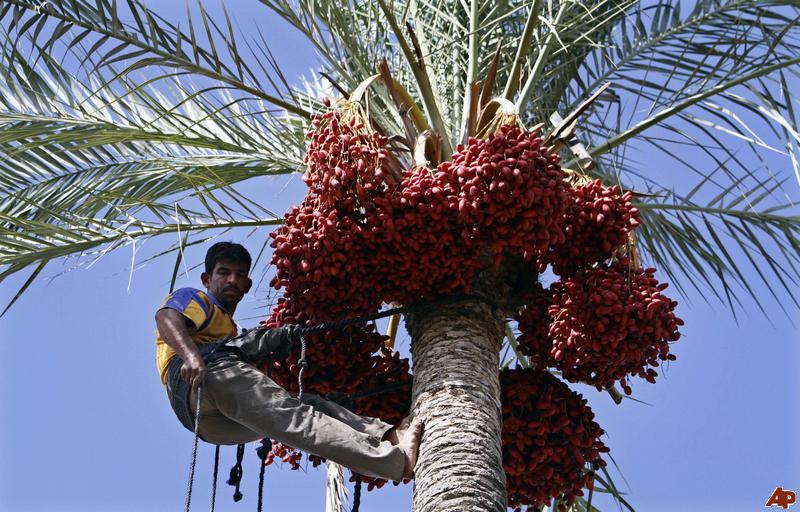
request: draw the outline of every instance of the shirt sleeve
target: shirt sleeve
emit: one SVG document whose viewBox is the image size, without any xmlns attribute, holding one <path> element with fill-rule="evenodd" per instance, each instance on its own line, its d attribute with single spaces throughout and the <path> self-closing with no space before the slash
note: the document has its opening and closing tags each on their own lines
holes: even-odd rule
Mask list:
<svg viewBox="0 0 800 512">
<path fill-rule="evenodd" d="M 208 320 L 209 312 L 209 308 L 200 291 L 192 288 L 183 288 L 175 291 L 166 298 L 159 309 L 169 308 L 177 311 L 194 324 L 198 329 Z"/>
</svg>

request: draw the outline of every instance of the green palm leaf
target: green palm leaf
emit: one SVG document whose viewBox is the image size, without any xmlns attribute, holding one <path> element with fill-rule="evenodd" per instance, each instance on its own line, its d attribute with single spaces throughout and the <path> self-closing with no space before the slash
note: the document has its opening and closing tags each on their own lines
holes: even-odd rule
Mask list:
<svg viewBox="0 0 800 512">
<path fill-rule="evenodd" d="M 646 194 L 639 198 L 644 220 L 639 242 L 645 258 L 662 268 L 679 287 L 695 287 L 735 306 L 739 292 L 758 297 L 757 288 L 744 277 L 743 265 L 753 266 L 766 288 L 778 298 L 789 292 L 798 281 L 796 187 L 763 160 L 764 151 L 782 156 L 799 178 L 797 117 L 792 104 L 800 55 L 798 5 L 788 0 L 699 1 L 690 13 L 681 12 L 681 2 L 617 0 L 530 3 L 439 0 L 363 2 L 261 0 L 263 5 L 306 37 L 319 54 L 323 73 L 348 91 L 375 73 L 381 59 L 427 114 L 428 124 L 445 137 L 445 148 L 463 140 L 472 81 L 484 80 L 496 48 L 501 48 L 491 91 L 515 100 L 527 121 L 550 123 L 552 114 L 570 112 L 604 82 L 612 84 L 579 122 L 578 137 L 595 159 L 594 176 Z M 315 81 L 295 85 L 279 70 L 263 38 L 248 40 L 236 35 L 231 18 L 211 19 L 200 3 L 199 14 L 188 13 L 182 29 L 134 0 L 120 7 L 113 1 L 54 1 L 41 10 L 37 1 L 9 0 L 0 7 L 0 19 L 6 31 L 0 91 L 1 213 L 10 248 L 0 259 L 7 274 L 90 245 L 96 250 L 133 227 L 150 236 L 176 225 L 175 203 L 195 212 L 184 220 L 200 229 L 213 225 L 273 222 L 276 216 L 233 185 L 250 178 L 302 170 L 303 136 L 308 113 L 317 109 L 328 85 Z M 404 134 L 403 118 L 386 90 L 371 87 L 370 112 L 388 134 Z M 647 167 L 649 152 L 661 152 L 696 179 L 660 174 Z M 65 231 L 74 225 L 82 227 L 70 236 Z M 567 155 L 567 166 L 580 165 Z"/>
</svg>

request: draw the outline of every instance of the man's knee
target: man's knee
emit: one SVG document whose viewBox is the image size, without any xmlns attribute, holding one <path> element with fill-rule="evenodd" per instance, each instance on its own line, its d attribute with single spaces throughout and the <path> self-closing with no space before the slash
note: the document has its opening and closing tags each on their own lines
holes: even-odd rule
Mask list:
<svg viewBox="0 0 800 512">
<path fill-rule="evenodd" d="M 247 443 L 258 440 L 264 437 L 264 436 L 237 422 L 224 416 L 205 416 L 201 414 L 200 418 L 199 431 L 200 435 L 204 441 L 214 444 L 225 445 L 231 445 Z"/>
<path fill-rule="evenodd" d="M 253 409 L 258 409 L 258 413 L 267 414 L 269 409 L 278 409 L 300 407 L 301 403 L 298 399 L 293 397 L 282 388 L 257 369 L 240 360 L 224 362 L 209 369 L 204 387 L 209 398 L 222 413 L 228 415 L 235 414 L 239 416 L 254 413 Z"/>
</svg>

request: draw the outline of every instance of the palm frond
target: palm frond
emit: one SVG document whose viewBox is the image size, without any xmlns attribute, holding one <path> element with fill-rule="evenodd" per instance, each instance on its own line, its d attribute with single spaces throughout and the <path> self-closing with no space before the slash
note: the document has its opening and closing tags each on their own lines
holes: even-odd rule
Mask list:
<svg viewBox="0 0 800 512">
<path fill-rule="evenodd" d="M 243 219 L 217 215 L 210 217 L 199 211 L 186 209 L 178 205 L 171 205 L 175 215 L 170 222 L 151 222 L 132 217 L 124 224 L 50 210 L 46 205 L 39 204 L 36 209 L 46 210 L 53 218 L 60 219 L 60 223 L 21 219 L 20 217 L 0 213 L 0 262 L 7 266 L 0 276 L 0 280 L 30 265 L 51 261 L 56 258 L 79 254 L 93 250 L 105 252 L 127 245 L 137 240 L 172 233 L 182 233 L 197 231 L 278 225 L 283 222 L 282 217 L 247 218 Z M 170 205 L 157 205 L 163 214 L 169 209 Z"/>
<path fill-rule="evenodd" d="M 594 175 L 658 197 L 640 201 L 644 222 L 639 241 L 645 256 L 665 270 L 678 286 L 699 287 L 735 307 L 737 290 L 756 296 L 758 288 L 744 277 L 743 264 L 752 265 L 767 289 L 778 297 L 797 283 L 797 214 L 787 179 L 762 157 L 766 152 L 784 158 L 800 181 L 799 134 L 794 92 L 800 53 L 798 5 L 790 0 L 700 0 L 688 14 L 677 0 L 611 0 L 540 3 L 427 0 L 374 2 L 318 0 L 260 0 L 264 5 L 301 33 L 318 52 L 324 74 L 348 91 L 376 73 L 376 65 L 385 58 L 392 75 L 427 112 L 428 122 L 451 146 L 461 141 L 469 112 L 466 102 L 476 82 L 484 79 L 499 46 L 492 93 L 513 96 L 527 121 L 549 121 L 552 114 L 570 112 L 602 83 L 613 83 L 580 122 L 578 136 L 595 160 Z M 179 199 L 205 218 L 250 221 L 275 217 L 231 186 L 251 177 L 298 170 L 302 167 L 303 131 L 307 113 L 316 110 L 327 86 L 314 80 L 297 88 L 282 74 L 263 37 L 246 40 L 236 34 L 226 12 L 216 21 L 202 7 L 187 16 L 184 30 L 133 0 L 120 7 L 108 0 L 54 1 L 42 9 L 33 0 L 8 0 L 0 10 L 0 22 L 7 30 L 0 101 L 0 150 L 5 156 L 0 184 L 6 194 L 1 213 L 20 220 L 60 227 L 65 211 L 118 228 L 130 220 L 170 225 L 170 207 Z M 405 134 L 402 114 L 388 91 L 371 88 L 369 113 L 387 134 Z M 633 157 L 654 150 L 674 160 L 682 173 L 658 173 Z M 56 193 L 60 184 L 69 185 L 65 194 Z M 30 57 L 18 50 L 28 43 Z M 63 58 L 49 57 L 60 47 Z M 237 213 L 226 211 L 232 201 Z"/>
<path fill-rule="evenodd" d="M 1 52 L 0 134 L 0 226 L 7 249 L 0 257 L 0 265 L 6 266 L 0 280 L 30 264 L 44 265 L 53 258 L 123 245 L 135 239 L 179 230 L 177 205 L 184 205 L 182 229 L 189 230 L 275 223 L 276 214 L 244 194 L 234 185 L 249 178 L 296 172 L 302 168 L 304 119 L 273 112 L 273 107 L 260 99 L 235 97 L 231 87 L 222 83 L 199 88 L 191 83 L 186 72 L 162 74 L 138 83 L 128 73 L 117 73 L 112 65 L 103 65 L 87 83 L 65 69 L 53 55 L 54 43 L 47 41 L 48 52 L 34 41 L 27 40 L 37 63 L 32 66 L 21 50 L 20 40 L 7 36 Z M 66 53 L 90 64 L 94 58 L 81 44 L 70 44 Z"/>
<path fill-rule="evenodd" d="M 89 37 L 93 43 L 87 54 L 95 60 L 90 69 L 96 71 L 119 62 L 130 62 L 124 73 L 147 67 L 160 67 L 180 69 L 227 85 L 293 114 L 307 118 L 310 112 L 283 95 L 285 91 L 266 91 L 254 70 L 239 51 L 234 35 L 227 18 L 228 29 L 223 29 L 206 15 L 201 2 L 200 9 L 207 47 L 196 37 L 191 12 L 187 11 L 190 30 L 187 34 L 145 6 L 141 0 L 126 0 L 124 12 L 119 9 L 116 1 L 100 0 L 93 2 L 86 0 L 55 0 L 44 3 L 33 0 L 8 0 L 0 14 L 4 14 L 8 30 L 16 29 L 18 39 L 26 35 L 32 26 L 36 24 L 33 39 L 49 37 L 41 47 L 43 55 L 58 42 L 67 39 L 66 45 L 75 44 L 72 28 L 80 30 L 79 38 Z M 227 59 L 218 52 L 215 41 L 227 49 L 231 58 Z M 127 14 L 135 20 L 130 23 L 122 22 L 121 14 Z M 52 30 L 43 30 L 46 23 L 56 23 Z"/>
<path fill-rule="evenodd" d="M 726 1 L 698 1 L 691 13 L 682 15 L 679 2 L 661 1 L 624 6 L 624 17 L 609 8 L 604 25 L 596 26 L 592 35 L 568 45 L 570 53 L 555 49 L 531 100 L 530 116 L 545 116 L 549 109 L 570 111 L 599 85 L 609 81 L 613 84 L 582 122 L 579 135 L 597 165 L 591 172 L 611 183 L 669 198 L 669 203 L 642 202 L 644 224 L 638 239 L 647 258 L 662 268 L 679 287 L 686 285 L 721 298 L 735 311 L 737 292 L 745 291 L 766 311 L 759 287 L 747 281 L 742 264 L 751 268 L 771 295 L 794 297 L 798 279 L 796 190 L 764 155 L 785 159 L 797 175 L 798 124 L 792 105 L 796 100 L 787 84 L 800 63 L 800 9 L 795 2 Z M 648 155 L 655 150 L 680 166 L 667 173 L 651 168 L 649 156 L 638 162 L 632 155 Z M 561 24 L 560 36 L 569 32 L 569 22 Z M 697 175 L 698 180 L 687 179 L 684 169 Z M 576 158 L 565 163 L 569 168 L 580 164 Z"/>
</svg>

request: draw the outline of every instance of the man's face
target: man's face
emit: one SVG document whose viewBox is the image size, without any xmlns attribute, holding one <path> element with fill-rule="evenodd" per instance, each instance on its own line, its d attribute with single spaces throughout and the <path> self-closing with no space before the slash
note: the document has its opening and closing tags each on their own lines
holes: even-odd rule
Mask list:
<svg viewBox="0 0 800 512">
<path fill-rule="evenodd" d="M 211 275 L 205 272 L 201 275 L 203 285 L 207 288 L 208 292 L 216 298 L 229 310 L 234 309 L 244 296 L 250 289 L 252 285 L 252 281 L 248 276 L 248 269 L 244 264 L 225 260 L 222 260 L 217 262 Z"/>
</svg>

